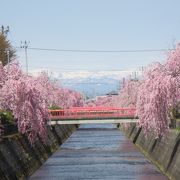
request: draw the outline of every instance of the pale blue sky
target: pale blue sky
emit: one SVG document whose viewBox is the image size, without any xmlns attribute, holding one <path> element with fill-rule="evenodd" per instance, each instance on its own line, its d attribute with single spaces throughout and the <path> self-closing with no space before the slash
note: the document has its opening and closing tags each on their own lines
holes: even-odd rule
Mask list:
<svg viewBox="0 0 180 180">
<path fill-rule="evenodd" d="M 29 47 L 65 49 L 78 49 L 101 50 L 125 50 L 148 49 L 153 49 L 172 48 L 174 44 L 180 41 L 180 0 L 31 0 L 27 1 L 23 0 L 1 0 L 0 25 L 10 26 L 10 32 L 8 37 L 12 42 L 14 46 L 20 46 L 20 42 L 25 40 L 30 41 Z M 131 53 L 80 53 L 58 52 L 51 52 L 28 50 L 28 58 L 30 69 L 45 67 L 52 69 L 61 70 L 65 69 L 68 70 L 76 69 L 85 70 L 124 70 L 136 68 L 149 64 L 154 61 L 161 61 L 165 60 L 165 52 Z M 25 58 L 24 52 L 22 49 L 18 51 L 19 60 L 24 66 Z"/>
</svg>

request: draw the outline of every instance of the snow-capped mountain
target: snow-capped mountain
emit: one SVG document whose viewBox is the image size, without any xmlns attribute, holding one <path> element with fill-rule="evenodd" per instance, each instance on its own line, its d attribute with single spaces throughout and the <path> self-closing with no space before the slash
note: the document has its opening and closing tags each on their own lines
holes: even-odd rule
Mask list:
<svg viewBox="0 0 180 180">
<path fill-rule="evenodd" d="M 115 79 L 102 77 L 100 78 L 85 78 L 81 79 L 79 78 L 65 79 L 61 80 L 63 86 L 68 87 L 68 88 L 76 90 L 83 93 L 84 94 L 89 97 L 93 97 L 97 95 L 102 95 L 106 94 L 111 91 L 118 91 L 119 85 L 119 81 Z"/>
<path fill-rule="evenodd" d="M 69 72 L 63 72 L 59 73 L 58 79 L 60 79 L 63 86 L 76 90 L 83 93 L 84 94 L 88 97 L 91 98 L 98 95 L 103 95 L 108 93 L 112 91 L 114 91 L 118 92 L 118 90 L 119 90 L 122 78 L 123 77 L 127 76 L 127 72 L 125 71 L 73 71 Z"/>
<path fill-rule="evenodd" d="M 119 88 L 120 89 L 123 77 L 127 77 L 128 76 L 134 72 L 133 70 L 125 71 L 71 71 L 57 72 L 44 69 L 50 76 L 59 80 L 60 80 L 62 86 L 79 91 L 89 97 L 93 97 L 97 95 L 103 95 L 108 93 L 112 91 L 118 92 Z M 33 75 L 37 75 L 40 71 L 36 70 L 31 72 Z"/>
</svg>

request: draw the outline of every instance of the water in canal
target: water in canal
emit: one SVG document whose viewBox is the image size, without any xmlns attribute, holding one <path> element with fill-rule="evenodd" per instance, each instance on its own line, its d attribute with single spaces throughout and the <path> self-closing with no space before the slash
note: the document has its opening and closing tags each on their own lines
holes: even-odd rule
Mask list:
<svg viewBox="0 0 180 180">
<path fill-rule="evenodd" d="M 30 178 L 31 180 L 36 179 L 51 180 L 69 180 L 90 179 L 97 180 L 95 179 L 108 180 L 120 180 L 122 179 L 127 180 L 131 179 L 142 180 L 163 180 L 168 179 L 160 173 L 156 167 L 151 164 L 125 136 L 114 125 L 108 124 L 88 124 L 86 125 L 81 125 L 79 129 L 60 147 L 58 151 L 51 156 L 40 169 L 35 172 Z"/>
</svg>

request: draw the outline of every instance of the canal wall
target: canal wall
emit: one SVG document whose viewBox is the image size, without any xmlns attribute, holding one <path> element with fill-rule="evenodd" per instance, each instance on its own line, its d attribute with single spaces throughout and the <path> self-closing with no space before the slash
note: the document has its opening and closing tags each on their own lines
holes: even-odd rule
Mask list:
<svg viewBox="0 0 180 180">
<path fill-rule="evenodd" d="M 18 134 L 19 133 L 11 135 L 10 135 L 3 138 L 0 143 L 0 179 L 3 180 L 8 180 L 25 179 L 32 174 L 47 160 L 49 156 L 53 154 L 64 141 L 76 130 L 77 126 L 75 125 L 56 125 L 48 129 L 48 139 L 46 144 L 43 143 L 40 139 L 32 146 L 29 142 L 26 136 Z"/>
<path fill-rule="evenodd" d="M 172 130 L 168 133 L 166 137 L 162 138 L 156 139 L 154 134 L 153 133 L 149 133 L 146 138 L 141 128 L 137 128 L 134 122 L 131 124 L 124 126 L 122 126 L 118 125 L 118 126 L 126 135 L 141 151 L 147 157 L 156 165 L 157 165 L 160 170 L 170 178 L 168 179 L 179 180 L 180 178 L 180 132 L 176 131 L 177 130 Z"/>
</svg>

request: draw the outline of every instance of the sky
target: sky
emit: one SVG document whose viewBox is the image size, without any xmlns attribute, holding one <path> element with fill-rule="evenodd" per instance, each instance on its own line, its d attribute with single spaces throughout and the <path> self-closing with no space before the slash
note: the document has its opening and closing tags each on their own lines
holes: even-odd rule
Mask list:
<svg viewBox="0 0 180 180">
<path fill-rule="evenodd" d="M 1 0 L 0 25 L 9 26 L 11 31 L 8 34 L 8 38 L 15 47 L 20 47 L 22 41 L 29 41 L 29 48 L 40 48 L 64 50 L 78 50 L 121 51 L 152 49 L 165 49 L 174 48 L 176 44 L 180 41 L 180 0 L 45 0 L 33 0 L 27 1 L 21 0 L 5 1 Z M 125 71 L 137 69 L 157 61 L 164 62 L 169 51 L 153 52 L 118 52 L 114 53 L 104 52 L 73 52 L 51 51 L 44 51 L 28 49 L 27 52 L 29 70 L 33 71 L 44 68 L 50 69 L 53 71 L 117 71 Z M 24 49 L 18 48 L 17 51 L 18 59 L 25 69 L 25 53 Z"/>
</svg>

